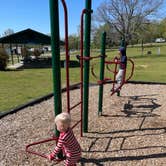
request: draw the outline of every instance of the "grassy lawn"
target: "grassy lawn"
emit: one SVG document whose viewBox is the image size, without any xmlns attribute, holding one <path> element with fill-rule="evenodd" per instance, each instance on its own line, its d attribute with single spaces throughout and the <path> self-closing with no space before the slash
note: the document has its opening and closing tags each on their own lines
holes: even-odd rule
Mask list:
<svg viewBox="0 0 166 166">
<path fill-rule="evenodd" d="M 52 71 L 51 67 L 46 69 L 27 69 L 16 71 L 6 71 L 4 72 L 0 71 L 0 112 L 6 111 L 10 109 L 25 103 L 36 98 L 40 97 L 52 92 Z M 160 55 L 157 55 L 158 47 L 148 47 L 144 49 L 144 54 L 142 55 L 140 48 L 128 48 L 127 53 L 128 57 L 133 59 L 135 66 L 135 71 L 132 80 L 143 81 L 163 82 L 166 83 L 166 53 L 165 55 L 166 50 L 166 46 L 160 46 Z M 79 67 L 75 68 L 70 68 L 70 82 L 71 84 L 79 82 L 80 74 Z M 97 76 L 99 74 L 99 70 L 100 60 L 98 59 L 94 59 L 89 63 L 94 64 L 94 70 Z M 117 52 L 117 50 L 107 50 L 107 60 L 111 60 Z M 62 87 L 66 86 L 65 85 L 65 70 L 63 67 L 61 70 L 62 83 Z M 111 73 L 106 70 L 105 77 L 114 77 Z M 90 82 L 96 82 L 96 79 L 90 73 Z M 92 56 L 99 55 L 100 51 L 91 52 Z M 73 57 L 71 54 L 71 60 L 76 60 L 75 55 L 78 53 L 74 53 Z M 150 55 L 146 54 L 149 49 L 153 53 Z M 130 71 L 131 65 L 128 63 L 128 74 Z M 64 58 L 62 55 L 62 59 Z"/>
<path fill-rule="evenodd" d="M 51 69 L 28 69 L 26 70 L 14 71 L 0 72 L 0 91 L 1 89 L 0 98 L 1 103 L 0 106 L 0 110 L 3 111 L 10 109 L 19 105 L 27 102 L 33 99 L 49 93 L 52 91 L 52 77 Z"/>
</svg>

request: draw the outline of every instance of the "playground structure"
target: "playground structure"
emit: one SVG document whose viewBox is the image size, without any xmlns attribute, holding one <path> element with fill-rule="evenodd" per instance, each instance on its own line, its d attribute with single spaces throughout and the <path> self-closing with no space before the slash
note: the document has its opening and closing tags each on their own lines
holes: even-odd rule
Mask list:
<svg viewBox="0 0 166 166">
<path fill-rule="evenodd" d="M 91 0 L 86 0 L 86 8 L 82 10 L 81 16 L 80 43 L 80 82 L 78 83 L 80 86 L 80 102 L 72 106 L 70 102 L 70 84 L 69 77 L 70 79 L 69 70 L 69 64 L 70 58 L 69 60 L 68 39 L 68 17 L 67 8 L 65 0 L 61 0 L 63 7 L 64 11 L 65 33 L 65 44 L 66 66 L 66 82 L 67 104 L 67 112 L 71 112 L 75 108 L 80 105 L 80 119 L 71 127 L 73 128 L 80 124 L 80 134 L 82 138 L 84 132 L 88 132 L 88 113 L 89 91 L 89 80 L 90 60 L 97 58 L 101 58 L 100 67 L 100 77 L 97 82 L 99 85 L 99 109 L 98 114 L 101 115 L 102 113 L 103 89 L 103 85 L 109 81 L 112 81 L 114 87 L 116 82 L 115 78 L 117 73 L 117 66 L 121 63 L 114 60 L 112 61 L 106 61 L 105 58 L 106 58 L 105 49 L 106 34 L 105 31 L 102 35 L 101 46 L 101 55 L 97 56 L 90 56 L 90 38 L 91 16 L 92 11 L 91 6 Z M 60 48 L 59 25 L 58 1 L 58 0 L 50 0 L 50 9 L 51 29 L 51 33 L 52 55 L 53 83 L 54 91 L 54 108 L 55 116 L 62 112 L 61 86 L 60 59 Z M 56 129 L 55 134 L 56 135 L 51 138 L 41 141 L 32 143 L 26 146 L 26 152 L 37 155 L 42 157 L 47 158 L 46 155 L 32 150 L 29 148 L 32 146 L 52 141 L 57 141 L 58 139 L 59 133 Z M 130 76 L 125 80 L 126 71 L 125 70 L 123 80 L 120 86 L 111 93 L 111 97 L 117 90 L 121 89 L 124 84 L 132 77 L 134 69 L 134 65 L 133 61 L 129 59 L 132 65 L 132 70 Z M 113 79 L 109 78 L 104 78 L 105 63 L 107 66 L 107 70 L 114 73 Z M 114 71 L 111 71 L 108 66 L 113 64 L 115 65 Z M 58 163 L 64 159 L 59 159 L 54 161 Z M 92 68 L 92 74 L 97 78 L 96 74 L 94 72 Z M 85 17 L 85 24 L 84 21 L 84 15 Z M 84 29 L 85 26 L 85 31 Z"/>
<path fill-rule="evenodd" d="M 114 57 L 113 61 L 109 61 L 105 60 L 105 49 L 102 50 L 102 51 L 104 56 L 101 56 L 100 67 L 100 77 L 97 82 L 99 85 L 99 95 L 98 110 L 98 114 L 101 115 L 102 115 L 103 96 L 103 85 L 108 82 L 111 82 L 112 84 L 112 89 L 111 96 L 117 93 L 117 96 L 120 96 L 120 91 L 123 85 L 128 82 L 133 75 L 134 69 L 134 62 L 130 59 L 126 60 L 131 63 L 131 72 L 128 77 L 127 79 L 126 76 L 126 68 L 124 71 L 122 80 L 119 86 L 117 87 L 115 87 L 116 82 L 116 76 L 118 72 L 117 67 L 118 69 L 118 66 L 121 62 L 115 58 Z M 106 78 L 104 77 L 105 69 L 105 67 L 109 72 L 113 73 L 113 78 Z M 92 73 L 95 78 L 98 78 L 96 74 L 95 74 L 93 70 L 93 65 L 92 67 Z M 109 67 L 109 65 L 114 65 L 113 68 L 115 70 L 111 70 Z M 104 46 L 105 44 L 103 43 L 102 45 Z M 105 66 L 106 63 L 106 67 Z"/>
<path fill-rule="evenodd" d="M 58 4 L 58 0 L 50 0 L 50 8 L 51 28 L 51 36 L 52 52 L 52 56 L 53 76 L 54 96 L 54 106 L 55 116 L 62 112 L 61 89 L 61 85 L 60 66 L 60 45 L 59 40 L 60 42 L 59 31 L 59 15 L 58 11 L 59 9 Z M 81 78 L 80 87 L 81 101 L 77 104 L 71 107 L 70 106 L 70 94 L 69 90 L 70 86 L 69 81 L 69 62 L 68 39 L 68 17 L 66 4 L 64 0 L 61 0 L 63 7 L 64 11 L 65 29 L 65 38 L 66 68 L 66 82 L 67 102 L 67 112 L 69 112 L 76 107 L 81 104 L 81 118 L 72 128 L 76 127 L 80 122 L 81 126 L 81 137 L 82 135 L 82 125 L 83 99 L 83 18 L 86 13 L 86 27 L 89 27 L 86 31 L 85 34 L 89 37 L 85 37 L 86 39 L 88 38 L 89 40 L 85 42 L 85 49 L 85 54 L 89 55 L 89 52 L 88 54 L 90 48 L 88 48 L 90 41 L 90 31 L 90 16 L 91 10 L 90 12 L 91 6 L 91 1 L 86 1 L 86 7 L 87 8 L 82 11 L 81 20 L 81 49 L 81 55 L 80 66 Z M 52 138 L 37 142 L 35 142 L 26 146 L 26 151 L 32 154 L 34 154 L 42 157 L 47 158 L 46 155 L 31 150 L 29 147 L 43 143 L 51 141 L 56 141 L 58 138 L 59 133 L 57 131 L 55 132 L 56 138 L 54 135 L 53 138 Z M 86 71 L 88 69 L 88 65 L 86 63 L 84 67 Z M 86 90 L 88 90 L 87 84 L 85 87 Z M 57 163 L 61 161 L 62 160 L 56 160 Z M 87 77 L 87 75 L 84 76 Z M 87 130 L 86 127 L 85 130 Z"/>
</svg>

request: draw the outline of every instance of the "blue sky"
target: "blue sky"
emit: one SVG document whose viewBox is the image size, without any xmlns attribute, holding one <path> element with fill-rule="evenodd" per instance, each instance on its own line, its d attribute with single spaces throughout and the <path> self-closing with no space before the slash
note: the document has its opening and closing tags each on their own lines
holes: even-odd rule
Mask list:
<svg viewBox="0 0 166 166">
<path fill-rule="evenodd" d="M 14 30 L 14 32 L 16 32 L 29 28 L 39 31 L 43 33 L 50 33 L 50 26 L 49 5 L 49 0 L 1 0 L 0 5 L 0 35 L 6 30 L 9 28 Z M 82 9 L 85 7 L 85 0 L 66 0 L 67 8 L 68 6 L 69 24 L 69 34 L 78 33 L 78 27 L 80 23 L 80 17 Z M 63 10 L 62 8 L 61 1 L 59 0 L 60 18 L 60 28 L 61 36 L 63 39 L 64 33 L 63 23 L 64 21 Z M 96 9 L 100 4 L 103 0 L 92 0 L 92 7 L 95 12 Z"/>
<path fill-rule="evenodd" d="M 50 26 L 49 5 L 49 0 L 0 0 L 0 34 L 1 36 L 3 32 L 9 28 L 14 30 L 14 32 L 16 32 L 29 28 L 39 31 L 46 34 L 50 33 Z M 68 12 L 69 18 L 68 17 L 69 25 L 69 34 L 78 33 L 78 27 L 80 24 L 80 18 L 81 12 L 85 5 L 86 0 L 66 0 L 66 3 L 68 8 Z M 59 0 L 60 18 L 60 26 L 61 38 L 65 37 L 64 36 L 64 29 L 63 25 L 64 21 L 63 11 L 61 3 L 61 1 Z M 97 8 L 104 0 L 92 0 L 92 8 L 94 12 L 95 12 Z M 165 15 L 166 17 L 166 0 L 164 0 L 165 4 L 164 2 L 163 8 L 160 13 L 160 16 Z"/>
</svg>

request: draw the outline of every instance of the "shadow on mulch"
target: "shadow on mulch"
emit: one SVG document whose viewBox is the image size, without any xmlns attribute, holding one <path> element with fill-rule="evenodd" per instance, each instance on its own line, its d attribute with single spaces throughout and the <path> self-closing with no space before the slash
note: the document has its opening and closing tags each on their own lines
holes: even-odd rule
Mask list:
<svg viewBox="0 0 166 166">
<path fill-rule="evenodd" d="M 139 137 L 140 135 L 139 133 L 137 134 L 136 132 L 141 132 L 141 137 L 158 136 L 164 134 L 166 134 L 166 127 L 153 127 L 143 128 L 143 124 L 144 124 L 146 118 L 151 117 L 159 116 L 159 115 L 152 113 L 156 109 L 160 107 L 161 107 L 161 105 L 156 103 L 157 99 L 152 97 L 151 96 L 156 96 L 157 94 L 152 95 L 130 96 L 128 101 L 124 106 L 122 112 L 127 115 L 103 115 L 101 116 L 108 117 L 117 117 L 142 118 L 142 120 L 140 124 L 137 129 L 124 130 L 120 130 L 104 132 L 88 132 L 95 135 L 93 136 L 84 136 L 89 139 L 93 140 L 89 146 L 88 150 L 84 150 L 83 152 L 87 153 L 91 152 L 92 153 L 106 153 L 104 152 L 116 153 L 122 151 L 131 151 L 131 156 L 127 155 L 127 156 L 114 157 L 96 158 L 82 158 L 80 163 L 83 166 L 89 163 L 90 164 L 94 164 L 98 166 L 104 166 L 104 163 L 107 162 L 126 161 L 141 160 L 155 158 L 164 158 L 166 157 L 166 153 L 162 152 L 163 153 L 155 153 L 142 155 L 134 156 L 132 155 L 132 151 L 142 150 L 143 151 L 154 148 L 166 148 L 166 146 L 162 145 L 155 145 L 143 146 L 132 148 L 126 148 L 124 145 L 126 140 L 131 138 L 134 137 Z M 94 148 L 97 143 L 101 139 L 108 139 L 108 141 L 105 148 L 97 150 L 99 149 L 94 150 Z M 114 149 L 112 150 L 108 148 L 111 146 L 112 141 L 116 140 L 114 139 L 119 139 L 123 141 L 121 141 L 119 149 Z M 119 134 L 116 136 L 110 136 L 114 134 Z M 142 104 L 144 103 L 149 103 L 147 104 Z M 100 136 L 97 137 L 96 134 Z M 146 111 L 143 110 L 145 109 Z"/>
<path fill-rule="evenodd" d="M 93 140 L 89 147 L 90 148 L 86 151 L 82 151 L 87 153 L 89 152 L 94 153 L 98 153 L 111 152 L 109 153 L 124 151 L 143 150 L 154 148 L 166 148 L 166 146 L 149 146 L 134 148 L 123 148 L 123 145 L 126 139 L 133 137 L 136 137 L 141 135 L 139 135 L 133 134 L 132 133 L 132 132 L 141 131 L 152 131 L 161 130 L 161 133 L 151 133 L 144 134 L 142 135 L 141 136 L 148 136 L 153 135 L 153 136 L 157 135 L 164 134 L 166 133 L 166 127 L 161 127 L 163 128 L 146 128 L 142 129 L 122 130 L 110 132 L 91 132 L 89 133 L 102 135 L 107 134 L 107 135 L 109 134 L 126 133 L 130 133 L 132 134 L 130 135 L 126 136 L 108 137 L 110 136 L 102 137 L 102 139 L 109 139 L 109 140 L 105 149 L 103 150 L 90 150 L 95 146 L 96 142 L 101 138 L 94 137 L 90 137 L 84 136 L 86 137 Z M 84 164 L 92 163 L 97 165 L 98 166 L 103 166 L 103 164 L 101 163 L 107 162 L 126 161 L 140 160 L 154 158 L 164 158 L 166 157 L 166 153 L 158 153 L 154 154 L 151 154 L 135 156 L 128 156 L 114 157 L 96 158 L 82 158 L 80 162 L 82 166 L 86 165 Z M 111 140 L 118 138 L 124 139 L 123 140 L 120 146 L 120 149 L 116 150 L 109 150 L 110 144 L 111 146 Z"/>
<path fill-rule="evenodd" d="M 161 105 L 156 103 L 157 99 L 155 98 L 150 98 L 145 96 L 157 96 L 157 94 L 151 94 L 153 95 L 148 95 L 132 96 L 126 96 L 130 99 L 124 104 L 123 109 L 124 110 L 120 110 L 124 113 L 124 115 L 120 114 L 121 115 L 110 115 L 102 114 L 102 116 L 107 117 L 120 117 L 139 118 L 154 117 L 158 117 L 159 115 L 155 113 L 153 113 L 157 108 L 161 107 Z M 145 103 L 150 103 L 148 104 L 143 104 Z M 124 95 L 123 97 L 125 97 Z M 141 130 L 141 127 L 140 128 Z"/>
<path fill-rule="evenodd" d="M 89 158 L 91 159 L 82 158 L 80 163 L 81 163 L 82 166 L 86 165 L 84 164 L 92 163 L 96 164 L 98 166 L 103 166 L 105 165 L 101 163 L 106 162 L 107 162 L 111 161 L 109 162 L 120 161 L 127 161 L 140 160 L 154 158 L 164 158 L 166 157 L 166 153 L 160 153 L 156 154 L 144 155 L 136 156 L 132 156 L 116 157 L 100 158 L 101 159 Z"/>
</svg>

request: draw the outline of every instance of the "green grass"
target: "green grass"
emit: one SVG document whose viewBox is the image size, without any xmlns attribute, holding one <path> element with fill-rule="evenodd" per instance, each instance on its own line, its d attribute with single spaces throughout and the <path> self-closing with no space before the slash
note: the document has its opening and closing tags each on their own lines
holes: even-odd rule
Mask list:
<svg viewBox="0 0 166 166">
<path fill-rule="evenodd" d="M 156 82 L 166 82 L 166 74 L 165 70 L 166 62 L 166 56 L 159 56 L 151 55 L 150 57 L 138 58 L 134 59 L 135 63 L 135 71 L 134 75 L 132 79 L 135 80 L 147 81 Z"/>
<path fill-rule="evenodd" d="M 39 97 L 40 97 L 52 92 L 52 68 L 46 69 L 27 69 L 16 71 L 6 71 L 4 72 L 0 71 L 0 112 L 6 111 L 13 108 Z M 144 55 L 141 54 L 141 48 L 128 48 L 127 53 L 129 58 L 133 59 L 135 66 L 135 71 L 132 80 L 141 81 L 158 82 L 162 82 L 166 83 L 166 53 L 165 55 L 166 50 L 166 46 L 161 46 L 161 55 L 157 55 L 157 47 L 148 47 L 144 49 Z M 70 68 L 70 82 L 71 84 L 79 82 L 80 76 L 80 72 L 79 68 Z M 98 74 L 99 76 L 100 60 L 98 59 L 93 59 L 90 63 L 92 66 L 94 63 L 94 70 L 97 76 Z M 115 50 L 107 50 L 107 59 L 110 60 L 116 55 L 117 51 Z M 63 67 L 61 70 L 62 83 L 62 87 L 66 86 L 65 85 L 65 70 Z M 90 82 L 95 82 L 98 80 L 93 77 L 90 72 Z M 91 57 L 92 56 L 100 55 L 100 51 L 96 51 L 91 53 Z M 106 70 L 105 77 L 113 77 L 113 74 L 112 74 Z M 149 50 L 153 51 L 151 55 L 146 55 L 146 52 Z M 75 55 L 71 55 L 71 60 L 76 60 L 75 56 L 77 53 L 73 54 Z M 128 64 L 127 72 L 130 73 L 131 64 Z M 64 56 L 61 57 L 64 59 Z"/>
<path fill-rule="evenodd" d="M 19 105 L 27 102 L 35 98 L 42 96 L 51 92 L 52 90 L 52 78 L 51 69 L 27 69 L 29 70 L 12 71 L 0 72 L 0 92 L 1 90 L 0 97 L 0 102 L 1 102 L 0 106 L 0 110 L 3 111 L 13 108 Z"/>
</svg>

